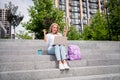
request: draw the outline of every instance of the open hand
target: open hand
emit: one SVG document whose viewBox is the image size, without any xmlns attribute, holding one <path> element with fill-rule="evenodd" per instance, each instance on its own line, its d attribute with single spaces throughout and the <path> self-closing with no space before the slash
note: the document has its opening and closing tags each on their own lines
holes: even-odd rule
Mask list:
<svg viewBox="0 0 120 80">
<path fill-rule="evenodd" d="M 46 29 L 43 29 L 44 36 L 47 32 Z"/>
</svg>

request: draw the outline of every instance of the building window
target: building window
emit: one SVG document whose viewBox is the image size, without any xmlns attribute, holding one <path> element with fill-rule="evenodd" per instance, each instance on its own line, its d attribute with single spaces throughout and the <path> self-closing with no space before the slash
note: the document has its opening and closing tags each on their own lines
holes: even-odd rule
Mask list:
<svg viewBox="0 0 120 80">
<path fill-rule="evenodd" d="M 87 24 L 87 20 L 83 20 L 83 24 L 86 25 Z"/>
<path fill-rule="evenodd" d="M 95 14 L 97 11 L 97 9 L 91 9 L 90 12 L 90 14 Z"/>
<path fill-rule="evenodd" d="M 80 24 L 80 19 L 71 19 L 71 24 Z"/>
<path fill-rule="evenodd" d="M 80 13 L 71 13 L 71 17 L 74 18 L 80 18 Z"/>
<path fill-rule="evenodd" d="M 71 7 L 70 10 L 72 12 L 80 12 L 80 9 L 77 7 Z"/>
<path fill-rule="evenodd" d="M 59 4 L 63 4 L 64 5 L 65 4 L 65 0 L 59 0 Z"/>
<path fill-rule="evenodd" d="M 59 5 L 59 9 L 62 10 L 66 11 L 65 10 L 65 6 L 63 5 Z"/>
<path fill-rule="evenodd" d="M 87 6 L 88 5 L 84 2 L 83 1 L 82 5 L 85 9 Z"/>
<path fill-rule="evenodd" d="M 98 0 L 89 0 L 90 3 L 98 3 Z"/>
<path fill-rule="evenodd" d="M 98 5 L 96 4 L 91 4 L 88 6 L 92 9 L 98 9 Z"/>
</svg>

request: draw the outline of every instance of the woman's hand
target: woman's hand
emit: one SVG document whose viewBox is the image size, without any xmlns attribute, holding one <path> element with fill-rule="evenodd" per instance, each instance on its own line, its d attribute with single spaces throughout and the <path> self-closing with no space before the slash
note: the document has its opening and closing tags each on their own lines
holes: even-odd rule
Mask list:
<svg viewBox="0 0 120 80">
<path fill-rule="evenodd" d="M 44 37 L 44 41 L 47 42 L 46 33 L 47 33 L 46 29 L 43 29 Z"/>
<path fill-rule="evenodd" d="M 45 34 L 46 36 L 46 31 L 47 33 L 46 29 L 43 29 L 44 36 Z"/>
</svg>

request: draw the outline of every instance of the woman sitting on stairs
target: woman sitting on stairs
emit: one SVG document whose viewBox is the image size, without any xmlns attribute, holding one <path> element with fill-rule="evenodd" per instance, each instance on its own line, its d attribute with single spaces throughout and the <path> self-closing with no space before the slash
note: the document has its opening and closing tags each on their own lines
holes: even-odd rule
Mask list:
<svg viewBox="0 0 120 80">
<path fill-rule="evenodd" d="M 60 45 L 54 45 L 53 47 L 54 37 L 57 36 L 62 36 L 61 32 L 60 34 L 59 31 L 59 25 L 56 23 L 52 23 L 54 24 L 51 24 L 49 31 L 51 33 L 46 34 L 46 30 L 44 29 L 43 28 L 44 37 L 44 41 L 47 42 L 48 48 L 48 54 L 55 54 L 57 60 L 59 65 L 59 68 L 60 70 L 69 69 L 69 67 L 66 61 L 67 57 L 66 58 L 67 53 L 65 47 L 66 46 Z M 67 34 L 68 30 L 67 28 L 64 32 L 64 38 Z"/>
</svg>

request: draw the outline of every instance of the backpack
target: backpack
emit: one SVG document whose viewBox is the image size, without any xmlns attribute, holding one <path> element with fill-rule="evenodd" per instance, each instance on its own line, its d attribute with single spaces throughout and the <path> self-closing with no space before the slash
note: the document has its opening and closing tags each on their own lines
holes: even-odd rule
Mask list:
<svg viewBox="0 0 120 80">
<path fill-rule="evenodd" d="M 68 52 L 67 59 L 70 60 L 80 60 L 81 59 L 81 55 L 79 46 L 75 45 L 68 45 Z"/>
</svg>

